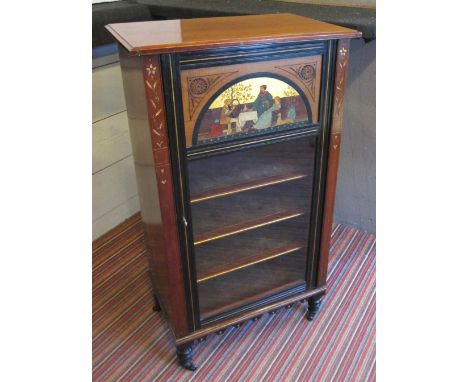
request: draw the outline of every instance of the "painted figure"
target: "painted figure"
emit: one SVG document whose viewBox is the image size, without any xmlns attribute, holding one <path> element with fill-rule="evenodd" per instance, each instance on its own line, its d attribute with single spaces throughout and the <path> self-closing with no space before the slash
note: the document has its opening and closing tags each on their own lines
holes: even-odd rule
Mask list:
<svg viewBox="0 0 468 382">
<path fill-rule="evenodd" d="M 294 122 L 296 118 L 296 108 L 294 103 L 291 103 L 288 110 L 287 115 L 287 119 L 290 120 L 292 121 L 290 122 Z"/>
<path fill-rule="evenodd" d="M 274 103 L 279 102 L 280 106 L 280 108 L 272 111 L 272 126 L 280 125 L 284 123 L 282 117 L 283 110 L 283 106 L 281 102 L 281 98 L 277 96 L 277 97 L 274 98 Z"/>
<path fill-rule="evenodd" d="M 273 98 L 271 94 L 265 89 L 267 89 L 267 85 L 261 85 L 260 87 L 260 91 L 252 106 L 252 110 L 256 110 L 259 118 L 262 114 L 272 106 L 273 102 Z"/>
<path fill-rule="evenodd" d="M 231 121 L 232 112 L 234 111 L 233 102 L 231 99 L 225 99 L 224 102 L 224 106 L 221 111 L 220 124 L 223 125 L 227 125 L 227 134 L 230 135 L 232 134 Z"/>
<path fill-rule="evenodd" d="M 220 124 L 220 120 L 218 119 L 216 119 L 212 125 L 211 123 L 210 129 L 208 135 L 209 138 L 215 138 L 221 136 L 223 133 L 223 125 Z"/>
<path fill-rule="evenodd" d="M 274 127 L 278 129 L 285 125 L 307 120 L 307 109 L 302 98 L 293 87 L 278 79 L 267 77 L 254 77 L 232 84 L 219 94 L 211 103 L 206 114 L 200 122 L 197 131 L 198 137 L 195 141 L 201 143 L 205 141 L 211 142 L 236 137 L 242 137 L 249 134 L 254 130 L 258 132 L 267 131 Z M 282 97 L 273 97 L 277 95 Z"/>
<path fill-rule="evenodd" d="M 271 127 L 273 118 L 273 113 L 280 110 L 281 108 L 281 98 L 279 97 L 275 97 L 273 103 L 273 105 L 262 113 L 259 117 L 258 121 L 257 122 L 254 126 L 254 128 L 259 130 L 261 129 L 265 129 Z"/>
</svg>

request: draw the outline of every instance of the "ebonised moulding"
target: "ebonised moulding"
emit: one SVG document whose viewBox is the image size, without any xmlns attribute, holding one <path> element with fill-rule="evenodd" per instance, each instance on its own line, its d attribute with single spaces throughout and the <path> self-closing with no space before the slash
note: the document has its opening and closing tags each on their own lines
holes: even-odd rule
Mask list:
<svg viewBox="0 0 468 382">
<path fill-rule="evenodd" d="M 176 351 L 180 364 L 185 368 L 191 371 L 197 370 L 197 366 L 194 365 L 192 361 L 192 347 L 189 345 L 180 345 L 182 346 L 178 346 Z"/>
<path fill-rule="evenodd" d="M 306 316 L 307 320 L 312 321 L 316 316 L 320 310 L 322 302 L 322 298 L 312 297 L 308 299 L 308 311 Z"/>
</svg>

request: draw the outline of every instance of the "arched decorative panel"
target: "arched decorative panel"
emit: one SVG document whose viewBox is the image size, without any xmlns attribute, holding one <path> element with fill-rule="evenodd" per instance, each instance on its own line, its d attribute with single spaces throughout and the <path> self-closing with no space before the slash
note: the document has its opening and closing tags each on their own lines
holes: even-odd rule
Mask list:
<svg viewBox="0 0 468 382">
<path fill-rule="evenodd" d="M 260 75 L 256 74 L 243 77 L 230 82 L 216 92 L 208 101 L 201 112 L 195 125 L 192 140 L 193 145 L 219 142 L 291 128 L 303 124 L 310 124 L 312 120 L 312 113 L 302 90 L 285 77 L 269 73 Z"/>
<path fill-rule="evenodd" d="M 320 84 L 322 69 L 322 55 L 314 55 L 307 57 L 301 57 L 260 62 L 188 69 L 181 72 L 181 81 L 186 147 L 196 145 L 228 140 L 247 135 L 262 134 L 271 131 L 296 127 L 300 124 L 313 124 L 319 122 Z M 265 97 L 259 88 L 266 84 Z"/>
</svg>

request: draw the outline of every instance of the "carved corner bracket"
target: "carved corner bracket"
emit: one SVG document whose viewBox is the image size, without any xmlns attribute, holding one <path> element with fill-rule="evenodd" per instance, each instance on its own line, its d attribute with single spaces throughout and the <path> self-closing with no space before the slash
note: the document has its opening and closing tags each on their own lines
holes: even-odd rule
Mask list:
<svg viewBox="0 0 468 382">
<path fill-rule="evenodd" d="M 237 72 L 236 70 L 232 72 L 220 73 L 201 76 L 189 77 L 187 79 L 187 84 L 189 103 L 188 101 L 189 111 L 189 116 L 191 120 L 199 105 L 203 99 L 207 94 L 212 87 L 219 82 L 229 76 Z"/>
<path fill-rule="evenodd" d="M 313 102 L 315 102 L 316 94 L 316 90 L 317 62 L 308 62 L 292 65 L 276 66 L 277 69 L 282 70 L 289 73 L 294 75 L 305 87 L 309 93 L 311 97 Z"/>
</svg>

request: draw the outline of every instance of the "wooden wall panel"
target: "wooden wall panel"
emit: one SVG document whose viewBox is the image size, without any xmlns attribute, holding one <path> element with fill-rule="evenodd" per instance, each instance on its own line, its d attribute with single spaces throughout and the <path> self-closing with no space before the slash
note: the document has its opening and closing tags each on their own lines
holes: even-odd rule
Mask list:
<svg viewBox="0 0 468 382">
<path fill-rule="evenodd" d="M 92 235 L 93 241 L 112 229 L 116 227 L 119 223 L 115 223 L 124 221 L 139 211 L 140 211 L 140 204 L 138 195 L 134 195 L 120 204 L 116 205 L 115 207 L 108 211 L 103 215 L 93 219 L 92 228 Z M 93 193 L 95 192 L 93 189 Z"/>
<path fill-rule="evenodd" d="M 121 72 L 119 63 L 116 63 L 93 69 L 92 80 L 92 95 L 93 99 L 92 106 L 92 119 L 93 123 L 125 110 L 126 110 L 124 93 L 123 92 Z"/>
<path fill-rule="evenodd" d="M 93 130 L 92 134 L 93 138 L 92 147 L 93 152 L 92 165 L 92 170 L 93 174 L 113 165 L 125 158 L 132 156 L 132 151 L 129 132 L 127 114 L 125 110 L 119 113 L 97 122 L 93 124 Z"/>
<path fill-rule="evenodd" d="M 135 203 L 138 195 L 133 160 L 132 156 L 130 156 L 96 173 L 92 176 L 93 196 L 92 200 L 93 204 L 92 214 L 93 222 L 93 236 L 95 239 L 138 211 L 139 207 L 138 203 Z"/>
<path fill-rule="evenodd" d="M 137 195 L 137 188 L 135 176 L 125 179 L 128 174 L 134 172 L 133 158 L 130 156 L 109 167 L 98 172 L 94 175 L 92 180 L 93 190 L 93 219 L 97 219 L 120 204 L 134 196 Z"/>
<path fill-rule="evenodd" d="M 94 68 L 92 73 L 93 85 L 93 122 L 92 126 L 93 146 L 92 177 L 93 187 L 93 228 L 92 236 L 93 240 L 105 233 L 135 213 L 139 211 L 140 207 L 137 191 L 126 109 L 123 91 L 120 63 Z"/>
</svg>

